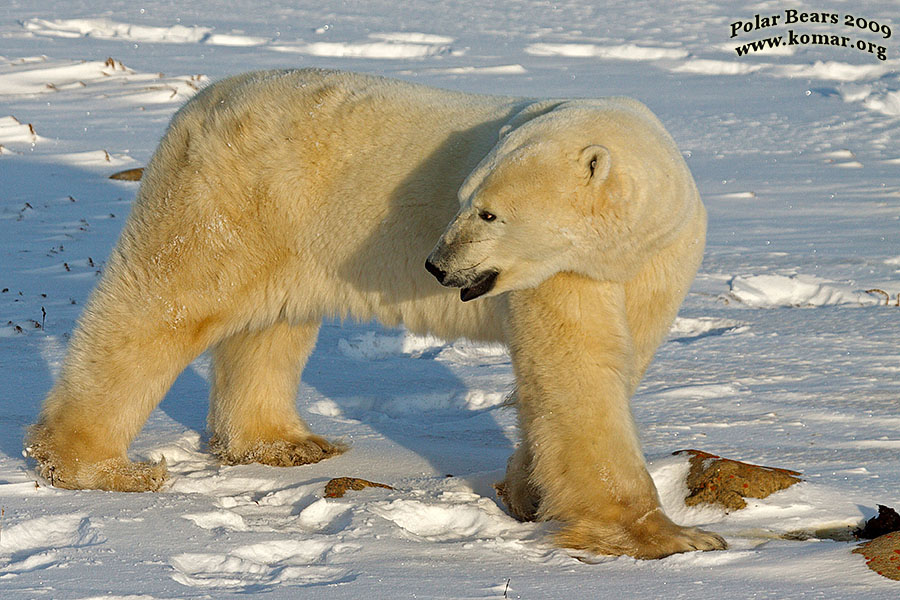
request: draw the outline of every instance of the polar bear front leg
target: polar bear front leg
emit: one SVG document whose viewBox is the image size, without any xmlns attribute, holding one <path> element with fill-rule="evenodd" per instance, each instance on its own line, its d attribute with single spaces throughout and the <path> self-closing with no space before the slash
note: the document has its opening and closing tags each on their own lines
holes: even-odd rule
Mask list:
<svg viewBox="0 0 900 600">
<path fill-rule="evenodd" d="M 320 323 L 310 323 L 294 325 L 281 321 L 261 330 L 240 332 L 222 341 L 213 350 L 213 375 L 208 426 L 211 433 L 210 449 L 226 463 L 235 464 L 257 462 L 274 466 L 291 466 L 314 463 L 341 453 L 346 449 L 343 445 L 330 442 L 311 433 L 296 409 L 296 396 L 302 370 L 315 345 Z"/>
<path fill-rule="evenodd" d="M 647 470 L 629 404 L 635 354 L 625 314 L 625 293 L 622 284 L 600 282 L 570 273 L 559 273 L 534 289 L 510 293 L 509 343 L 517 378 L 519 419 L 524 439 L 532 455 L 530 480 L 540 494 L 539 518 L 563 520 L 564 526 L 557 539 L 561 545 L 600 554 L 629 555 L 638 558 L 658 558 L 682 551 L 724 549 L 726 544 L 719 536 L 698 529 L 678 526 L 665 516 L 660 507 L 657 491 Z"/>
</svg>

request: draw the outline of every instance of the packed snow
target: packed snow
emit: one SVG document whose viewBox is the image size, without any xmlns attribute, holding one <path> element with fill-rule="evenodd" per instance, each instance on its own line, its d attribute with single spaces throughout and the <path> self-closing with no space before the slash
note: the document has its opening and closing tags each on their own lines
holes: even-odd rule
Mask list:
<svg viewBox="0 0 900 600">
<path fill-rule="evenodd" d="M 251 3 L 80 3 L 10 0 L 0 12 L 0 366 L 0 598 L 54 598 L 437 598 L 896 598 L 899 585 L 868 570 L 845 533 L 876 512 L 875 504 L 900 505 L 900 381 L 900 62 L 896 37 L 885 37 L 883 26 L 899 28 L 894 0 L 852 4 L 823 0 L 814 9 L 863 17 L 882 28 L 797 23 L 731 36 L 730 24 L 793 7 L 795 3 L 613 1 L 602 3 L 501 0 L 489 3 L 263 1 Z M 311 66 L 352 69 L 472 92 L 546 97 L 629 95 L 648 103 L 674 135 L 696 179 L 710 214 L 707 254 L 691 293 L 632 403 L 666 513 L 678 522 L 709 528 L 729 540 L 728 551 L 677 555 L 658 561 L 586 556 L 551 545 L 555 523 L 520 523 L 508 516 L 493 489 L 517 440 L 515 412 L 504 402 L 514 382 L 508 354 L 499 346 L 441 340 L 365 323 L 326 322 L 298 393 L 298 406 L 315 431 L 350 443 L 347 454 L 306 468 L 222 467 L 206 451 L 205 417 L 209 359 L 200 356 L 178 380 L 131 448 L 133 459 L 167 459 L 172 478 L 160 494 L 128 494 L 52 489 L 22 454 L 22 438 L 59 369 L 69 335 L 126 218 L 138 184 L 107 179 L 112 172 L 145 165 L 174 111 L 208 82 L 248 69 Z M 695 447 L 730 458 L 802 471 L 804 482 L 734 512 L 684 506 L 687 459 L 672 451 Z M 848 36 L 851 46 L 785 45 L 739 56 L 736 47 L 789 31 Z M 359 477 L 391 485 L 325 499 L 324 484 L 336 476 Z"/>
</svg>

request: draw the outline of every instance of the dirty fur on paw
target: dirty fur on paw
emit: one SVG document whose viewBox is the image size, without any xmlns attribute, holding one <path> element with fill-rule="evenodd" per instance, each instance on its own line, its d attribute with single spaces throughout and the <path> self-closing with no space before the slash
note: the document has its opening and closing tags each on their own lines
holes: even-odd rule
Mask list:
<svg viewBox="0 0 900 600">
<path fill-rule="evenodd" d="M 164 457 L 158 462 L 133 462 L 124 457 L 111 458 L 97 462 L 80 461 L 76 460 L 69 462 L 63 460 L 50 442 L 47 428 L 37 424 L 29 430 L 24 454 L 37 462 L 37 473 L 55 487 L 66 489 L 96 489 L 108 491 L 131 492 L 149 492 L 158 491 L 168 479 L 167 463 Z"/>
<path fill-rule="evenodd" d="M 887 578 L 900 581 L 900 532 L 895 532 L 882 535 L 855 548 L 851 552 L 861 554 L 866 560 L 866 565 L 873 571 Z"/>
<path fill-rule="evenodd" d="M 535 494 L 528 496 L 524 503 L 519 501 L 511 492 L 507 483 L 504 481 L 493 484 L 498 497 L 506 506 L 512 516 L 517 519 L 524 522 L 528 522 L 537 520 L 537 515 L 538 507 Z"/>
<path fill-rule="evenodd" d="M 318 436 L 310 436 L 306 439 L 297 441 L 279 440 L 259 442 L 242 452 L 235 452 L 229 449 L 228 445 L 220 438 L 213 436 L 209 442 L 209 447 L 212 453 L 216 455 L 226 464 L 242 464 L 259 463 L 272 466 L 285 467 L 298 466 L 317 463 L 322 460 L 339 455 L 347 450 L 347 446 L 339 442 L 331 442 Z"/>
<path fill-rule="evenodd" d="M 104 461 L 81 468 L 77 473 L 64 472 L 60 475 L 59 470 L 51 465 L 39 465 L 38 473 L 50 482 L 52 486 L 65 489 L 93 489 L 122 492 L 158 492 L 169 477 L 165 457 L 158 462 L 134 462 L 117 458 Z"/>
<path fill-rule="evenodd" d="M 675 455 L 685 454 L 689 456 L 690 470 L 686 480 L 689 493 L 685 500 L 685 505 L 694 506 L 703 503 L 719 505 L 729 511 L 740 510 L 747 506 L 745 498 L 764 498 L 777 491 L 783 490 L 800 481 L 799 472 L 785 469 L 760 466 L 724 458 L 698 450 L 689 449 L 675 452 Z"/>
<path fill-rule="evenodd" d="M 348 490 L 360 491 L 367 487 L 375 487 L 393 490 L 394 488 L 386 484 L 378 483 L 358 478 L 346 477 L 338 477 L 330 480 L 325 487 L 325 498 L 342 498 Z"/>
</svg>

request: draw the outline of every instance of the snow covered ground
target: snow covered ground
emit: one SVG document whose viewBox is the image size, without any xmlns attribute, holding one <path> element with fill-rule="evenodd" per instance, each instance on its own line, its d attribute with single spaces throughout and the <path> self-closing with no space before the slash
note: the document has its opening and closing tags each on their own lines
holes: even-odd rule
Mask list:
<svg viewBox="0 0 900 600">
<path fill-rule="evenodd" d="M 899 28 L 895 1 L 843 2 L 634 1 L 358 2 L 317 1 L 67 2 L 60 0 L 5 0 L 0 15 L 0 598 L 409 598 L 694 598 L 897 598 L 899 584 L 871 573 L 849 543 L 819 538 L 826 529 L 854 524 L 875 514 L 875 504 L 900 505 L 900 348 L 900 45 L 883 28 Z M 633 401 L 646 452 L 669 514 L 679 522 L 704 525 L 728 538 L 729 551 L 687 554 L 649 562 L 609 557 L 590 565 L 547 543 L 553 524 L 520 524 L 504 513 L 492 490 L 516 441 L 515 415 L 501 404 L 514 379 L 504 348 L 423 338 L 369 324 L 326 323 L 297 399 L 315 430 L 352 443 L 347 455 L 305 468 L 221 467 L 204 451 L 208 362 L 203 356 L 182 375 L 132 447 L 134 458 L 167 458 L 174 478 L 161 494 L 122 494 L 57 490 L 37 479 L 21 452 L 22 429 L 34 420 L 64 354 L 67 337 L 128 212 L 137 184 L 107 180 L 109 173 L 145 164 L 173 112 L 203 84 L 242 70 L 288 66 L 326 66 L 373 72 L 466 91 L 532 96 L 633 95 L 649 105 L 673 133 L 693 171 L 711 216 L 706 260 L 679 318 Z M 670 454 L 685 447 L 804 472 L 805 482 L 733 514 L 683 506 L 685 459 Z M 738 56 L 736 46 L 789 33 L 847 36 L 849 47 L 794 44 Z M 360 477 L 393 485 L 323 500 L 324 483 L 337 475 Z M 788 10 L 835 13 L 839 23 L 786 23 Z M 733 22 L 755 24 L 754 15 L 781 15 L 779 25 L 731 36 Z"/>
</svg>

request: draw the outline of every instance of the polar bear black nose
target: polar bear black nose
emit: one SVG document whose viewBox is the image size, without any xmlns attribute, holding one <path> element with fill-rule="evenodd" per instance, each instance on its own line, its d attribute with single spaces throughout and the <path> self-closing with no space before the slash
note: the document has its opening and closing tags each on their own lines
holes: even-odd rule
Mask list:
<svg viewBox="0 0 900 600">
<path fill-rule="evenodd" d="M 446 277 L 447 273 L 435 265 L 429 260 L 426 260 L 425 265 L 426 270 L 430 273 L 437 279 L 439 283 L 443 284 Z"/>
</svg>

